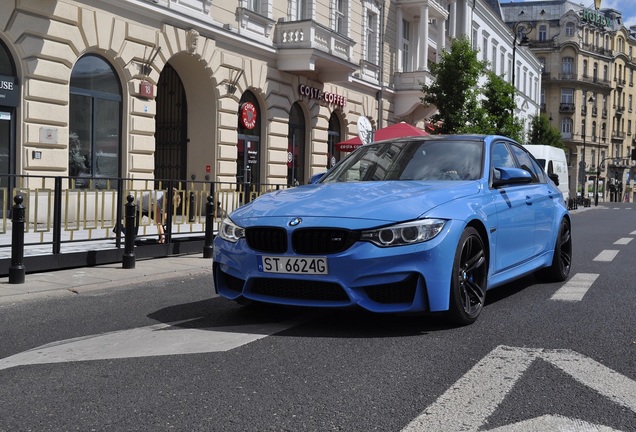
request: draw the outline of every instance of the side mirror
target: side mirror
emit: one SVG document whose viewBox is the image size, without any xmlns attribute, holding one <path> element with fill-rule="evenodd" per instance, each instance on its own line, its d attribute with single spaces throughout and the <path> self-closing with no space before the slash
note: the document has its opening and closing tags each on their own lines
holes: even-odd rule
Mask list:
<svg viewBox="0 0 636 432">
<path fill-rule="evenodd" d="M 553 173 L 549 174 L 548 175 L 548 176 L 554 183 L 557 187 L 559 184 L 559 178 L 557 174 Z"/>
<path fill-rule="evenodd" d="M 493 187 L 498 187 L 513 184 L 518 184 L 529 183 L 533 180 L 531 174 L 527 171 L 519 168 L 503 167 L 494 167 L 495 174 L 495 178 L 493 180 Z"/>
<path fill-rule="evenodd" d="M 314 175 L 310 177 L 309 182 L 309 184 L 316 184 L 324 176 L 325 172 L 323 172 Z"/>
</svg>

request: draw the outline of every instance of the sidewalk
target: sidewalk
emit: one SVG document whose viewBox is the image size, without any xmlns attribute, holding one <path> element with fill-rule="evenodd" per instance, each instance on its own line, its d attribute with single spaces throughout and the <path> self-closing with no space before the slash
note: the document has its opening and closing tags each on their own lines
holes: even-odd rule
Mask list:
<svg viewBox="0 0 636 432">
<path fill-rule="evenodd" d="M 209 273 L 211 281 L 211 271 L 212 261 L 201 253 L 149 259 L 137 259 L 134 269 L 122 269 L 122 263 L 117 263 L 99 266 L 62 270 L 40 273 L 26 274 L 24 284 L 9 284 L 9 277 L 0 277 L 0 303 L 4 303 L 29 299 L 41 295 L 74 295 L 83 292 L 111 287 L 127 285 L 167 278 L 185 277 L 196 274 Z"/>
</svg>

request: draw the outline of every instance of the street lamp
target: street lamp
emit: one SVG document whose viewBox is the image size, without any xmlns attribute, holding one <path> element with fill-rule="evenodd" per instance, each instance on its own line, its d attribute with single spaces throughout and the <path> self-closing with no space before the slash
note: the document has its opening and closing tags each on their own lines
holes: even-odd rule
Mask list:
<svg viewBox="0 0 636 432">
<path fill-rule="evenodd" d="M 585 186 L 586 174 L 586 165 L 585 161 L 586 151 L 586 120 L 587 119 L 583 118 L 582 123 L 582 128 L 583 146 L 581 159 L 579 163 L 579 177 L 581 188 L 581 203 L 585 206 L 584 190 Z M 587 91 L 583 91 L 583 98 L 584 102 L 590 103 L 594 103 L 594 97 L 590 96 L 586 101 L 585 97 L 587 96 Z"/>
<path fill-rule="evenodd" d="M 511 117 L 514 118 L 516 87 L 515 77 L 516 65 L 516 50 L 517 44 L 522 45 L 526 45 L 529 41 L 527 36 L 532 31 L 533 25 L 531 22 L 525 21 L 518 21 L 513 24 L 512 28 L 514 36 L 512 50 L 512 69 L 511 73 L 512 81 L 512 98 L 513 104 L 511 108 Z M 521 15 L 525 12 L 521 11 L 519 15 Z M 518 43 L 518 39 L 520 39 Z"/>
</svg>

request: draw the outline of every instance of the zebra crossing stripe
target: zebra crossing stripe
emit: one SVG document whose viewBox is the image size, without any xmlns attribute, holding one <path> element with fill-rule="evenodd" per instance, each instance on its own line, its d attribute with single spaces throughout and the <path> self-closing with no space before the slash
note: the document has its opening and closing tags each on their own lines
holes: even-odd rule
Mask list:
<svg viewBox="0 0 636 432">
<path fill-rule="evenodd" d="M 551 300 L 564 301 L 568 301 L 572 302 L 577 301 L 581 301 L 587 292 L 599 275 L 600 274 L 577 273 L 564 285 L 552 295 Z"/>
</svg>

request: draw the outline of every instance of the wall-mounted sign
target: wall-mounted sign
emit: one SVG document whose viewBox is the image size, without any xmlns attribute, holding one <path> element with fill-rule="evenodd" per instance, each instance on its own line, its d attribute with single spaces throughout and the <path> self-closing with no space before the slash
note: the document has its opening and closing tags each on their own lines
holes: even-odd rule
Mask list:
<svg viewBox="0 0 636 432">
<path fill-rule="evenodd" d="M 19 87 L 16 83 L 16 78 L 10 76 L 0 75 L 0 105 L 15 107 L 19 106 Z"/>
<path fill-rule="evenodd" d="M 595 24 L 602 27 L 613 27 L 613 20 L 602 13 L 591 9 L 583 9 L 581 12 L 581 16 L 583 20 L 588 22 L 592 24 Z"/>
<path fill-rule="evenodd" d="M 49 144 L 57 144 L 58 142 L 57 137 L 58 139 L 58 129 L 49 127 L 40 127 L 39 132 L 39 142 Z"/>
<path fill-rule="evenodd" d="M 344 96 L 329 92 L 324 92 L 320 89 L 308 86 L 304 84 L 299 84 L 299 90 L 300 94 L 308 97 L 312 99 L 318 99 L 323 101 L 329 104 L 335 105 L 343 107 L 346 105 L 346 99 Z"/>
<path fill-rule="evenodd" d="M 251 130 L 255 128 L 257 119 L 257 114 L 256 107 L 250 102 L 245 102 L 240 109 L 240 113 L 242 125 L 247 129 Z"/>
<path fill-rule="evenodd" d="M 139 93 L 140 97 L 151 99 L 154 97 L 154 88 L 153 84 L 147 81 L 141 81 L 139 88 Z"/>
</svg>

